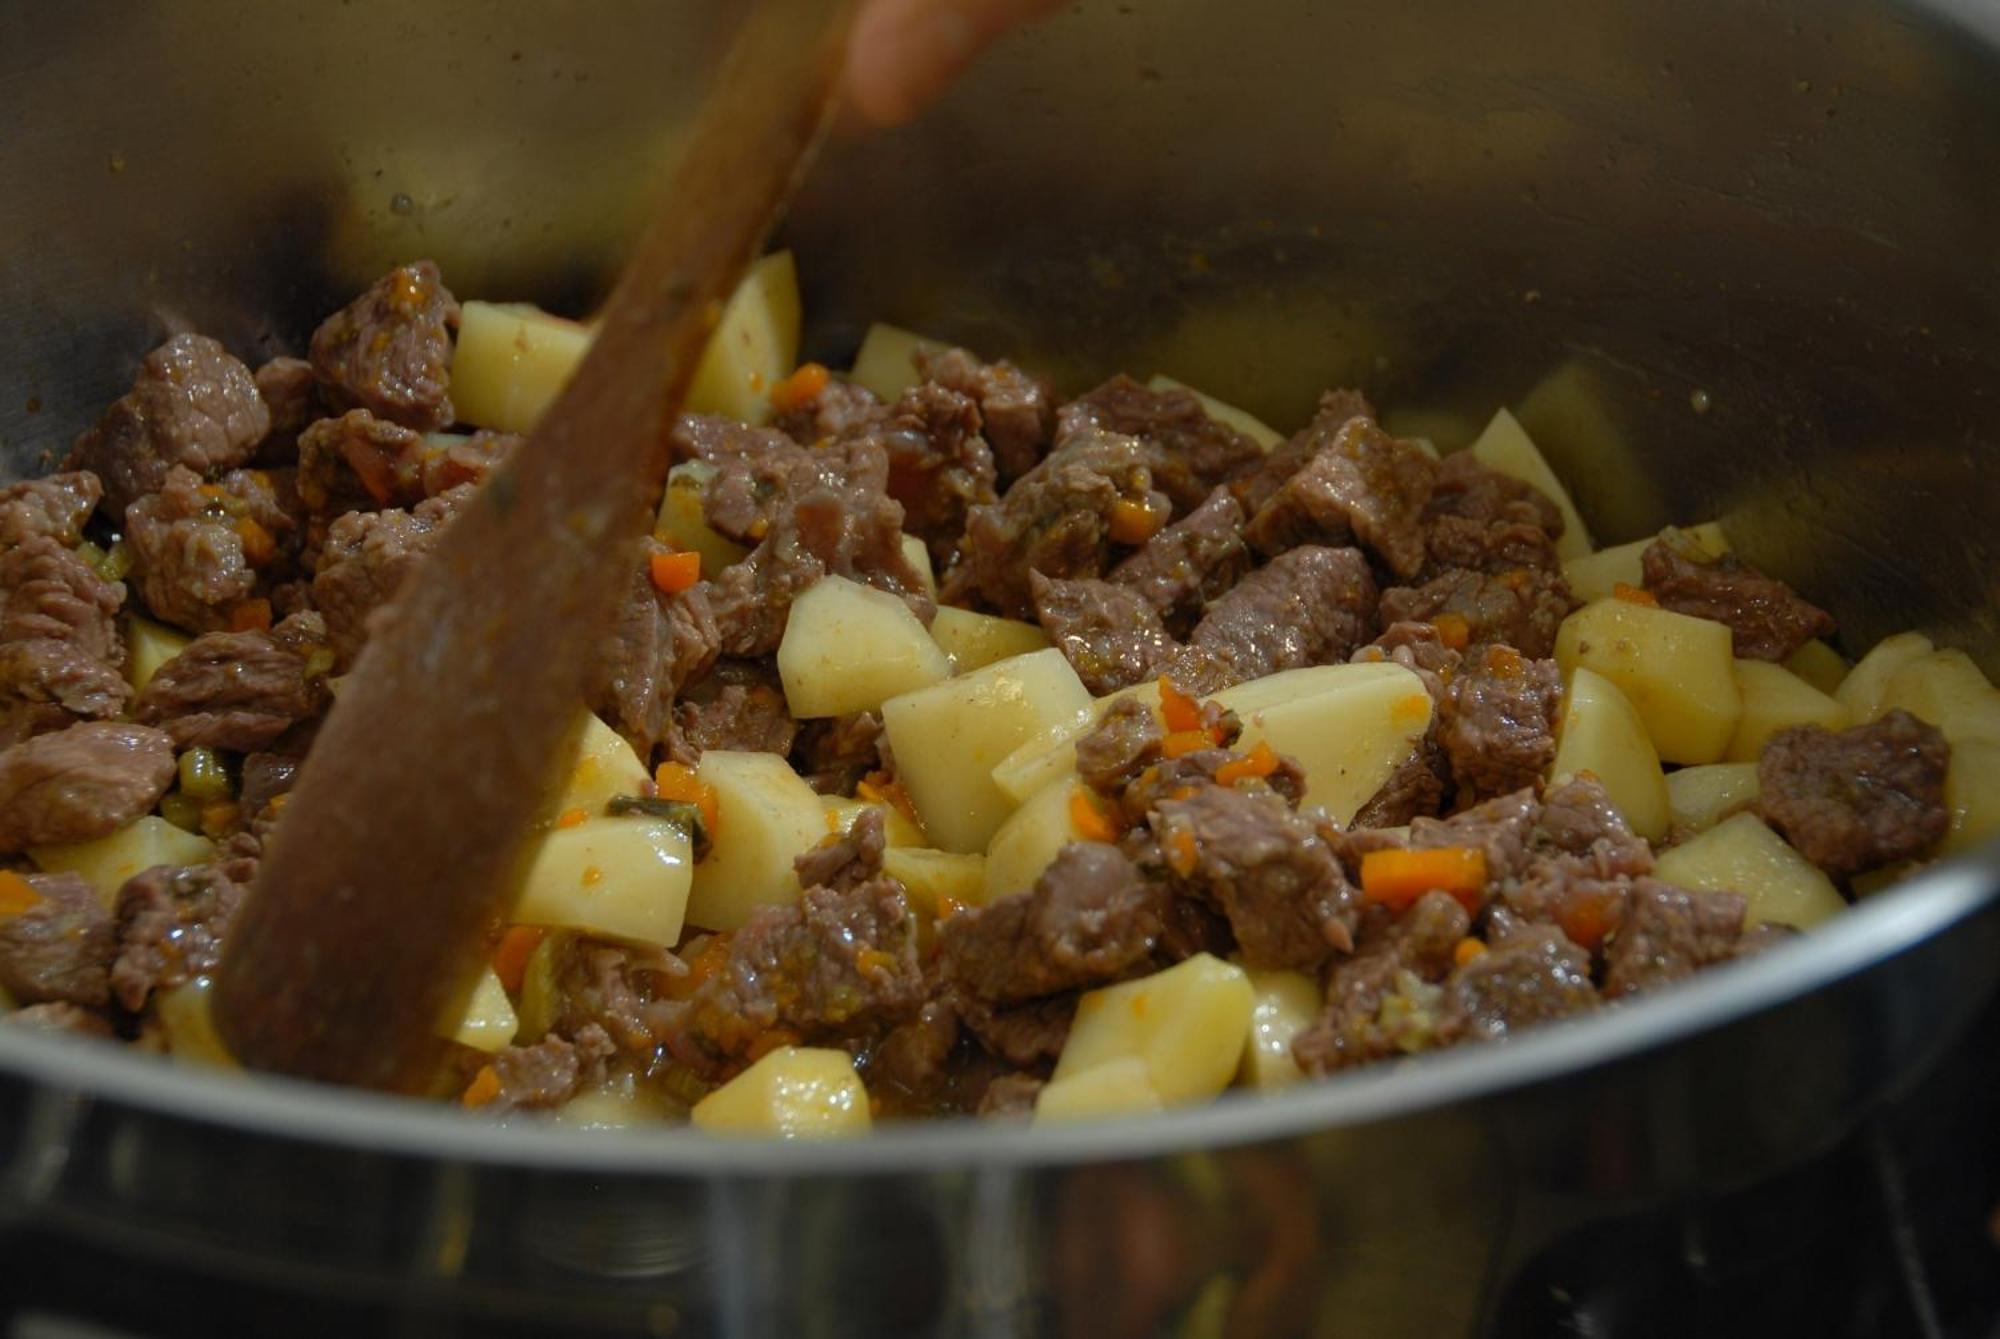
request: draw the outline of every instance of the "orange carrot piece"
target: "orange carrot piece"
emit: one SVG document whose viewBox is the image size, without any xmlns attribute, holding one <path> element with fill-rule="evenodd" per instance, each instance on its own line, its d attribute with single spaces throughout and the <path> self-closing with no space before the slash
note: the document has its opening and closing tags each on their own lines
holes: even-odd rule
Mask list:
<svg viewBox="0 0 2000 1339">
<path fill-rule="evenodd" d="M 1658 598 L 1651 592 L 1641 587 L 1635 587 L 1623 582 L 1616 582 L 1613 589 L 1614 599 L 1649 607 L 1658 607 Z"/>
<path fill-rule="evenodd" d="M 1069 802 L 1069 811 L 1072 827 L 1080 840 L 1110 843 L 1115 842 L 1118 836 L 1117 830 L 1086 789 L 1080 785 L 1073 788 Z"/>
<path fill-rule="evenodd" d="M 1112 504 L 1108 522 L 1108 533 L 1115 542 L 1131 546 L 1141 545 L 1162 529 L 1166 519 L 1164 512 L 1141 501 L 1121 498 Z"/>
<path fill-rule="evenodd" d="M 275 554 L 276 547 L 275 540 L 267 528 L 252 517 L 245 516 L 237 520 L 234 527 L 240 539 L 245 560 L 251 567 L 260 567 L 268 563 Z"/>
<path fill-rule="evenodd" d="M 1362 860 L 1362 888 L 1364 897 L 1398 912 L 1407 908 L 1431 890 L 1447 892 L 1475 911 L 1481 901 L 1487 878 L 1487 861 L 1482 847 L 1446 847 L 1423 850 L 1390 849 L 1368 852 Z"/>
<path fill-rule="evenodd" d="M 1621 912 L 1618 898 L 1607 894 L 1577 896 L 1567 899 L 1557 910 L 1556 921 L 1565 936 L 1586 950 L 1596 950 L 1616 925 Z"/>
<path fill-rule="evenodd" d="M 799 409 L 817 398 L 825 390 L 831 379 L 827 368 L 815 362 L 804 363 L 773 387 L 769 398 L 774 409 L 781 414 Z"/>
<path fill-rule="evenodd" d="M 0 921 L 5 921 L 26 913 L 42 903 L 44 899 L 23 876 L 13 871 L 0 870 Z"/>
<path fill-rule="evenodd" d="M 655 587 L 665 594 L 677 594 L 692 588 L 701 579 L 701 555 L 695 551 L 655 552 L 649 558 L 649 575 Z"/>
<path fill-rule="evenodd" d="M 1201 712 L 1197 701 L 1177 688 L 1167 675 L 1161 675 L 1158 681 L 1161 698 L 1161 719 L 1169 732 L 1199 731 L 1202 727 Z"/>
<path fill-rule="evenodd" d="M 1458 966 L 1463 967 L 1487 952 L 1487 945 L 1476 938 L 1467 937 L 1460 940 L 1454 948 L 1453 961 Z"/>
<path fill-rule="evenodd" d="M 483 1065 L 462 1093 L 461 1102 L 465 1108 L 478 1108 L 489 1104 L 500 1095 L 501 1085 L 496 1069 L 492 1064 Z"/>
<path fill-rule="evenodd" d="M 1436 616 L 1433 623 L 1443 644 L 1450 649 L 1462 652 L 1469 646 L 1471 631 L 1469 621 L 1462 615 L 1452 611 L 1445 611 Z"/>
<path fill-rule="evenodd" d="M 519 995 L 529 959 L 548 933 L 546 927 L 526 925 L 511 925 L 503 933 L 492 954 L 491 965 L 509 995 Z"/>
<path fill-rule="evenodd" d="M 695 804 L 712 841 L 717 833 L 719 818 L 719 796 L 713 785 L 699 778 L 693 770 L 682 764 L 670 761 L 662 763 L 656 771 L 655 780 L 659 799 Z"/>
<path fill-rule="evenodd" d="M 273 611 L 268 599 L 256 598 L 243 601 L 232 608 L 229 617 L 231 632 L 266 631 L 272 626 Z"/>
<path fill-rule="evenodd" d="M 1214 747 L 1214 742 L 1206 732 L 1197 729 L 1176 731 L 1167 735 L 1162 742 L 1162 751 L 1165 757 L 1172 759 L 1181 757 L 1196 751 Z"/>
<path fill-rule="evenodd" d="M 578 827 L 587 821 L 589 817 L 588 811 L 580 807 L 574 807 L 565 810 L 559 814 L 555 822 L 558 828 L 567 829 Z"/>
<path fill-rule="evenodd" d="M 1176 828 L 1171 831 L 1168 841 L 1167 857 L 1169 865 L 1176 874 L 1182 877 L 1190 877 L 1198 863 L 1198 848 L 1193 833 L 1185 828 Z"/>
<path fill-rule="evenodd" d="M 1246 756 L 1231 761 L 1220 766 L 1215 774 L 1216 783 L 1223 785 L 1232 785 L 1239 780 L 1250 778 L 1263 778 L 1272 775 L 1279 767 L 1279 758 L 1266 741 L 1258 741 Z"/>
</svg>

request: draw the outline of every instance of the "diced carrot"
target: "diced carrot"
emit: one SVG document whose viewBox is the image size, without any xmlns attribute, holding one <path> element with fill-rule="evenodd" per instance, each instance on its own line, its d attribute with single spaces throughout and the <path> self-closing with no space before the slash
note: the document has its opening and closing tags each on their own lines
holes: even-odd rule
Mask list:
<svg viewBox="0 0 2000 1339">
<path fill-rule="evenodd" d="M 1556 918 L 1558 926 L 1568 938 L 1581 947 L 1593 951 L 1598 948 L 1617 923 L 1621 913 L 1620 898 L 1611 892 L 1568 897 L 1558 908 Z"/>
<path fill-rule="evenodd" d="M 587 866 L 581 871 L 580 878 L 581 885 L 587 887 L 594 886 L 601 882 L 604 876 L 601 868 L 594 865 Z"/>
<path fill-rule="evenodd" d="M 501 1084 L 496 1069 L 492 1064 L 483 1065 L 463 1092 L 461 1099 L 462 1105 L 468 1108 L 478 1108 L 489 1104 L 501 1094 Z"/>
<path fill-rule="evenodd" d="M 1469 621 L 1462 615 L 1452 611 L 1445 611 L 1432 620 L 1442 642 L 1447 648 L 1463 652 L 1469 644 L 1471 632 Z"/>
<path fill-rule="evenodd" d="M 1475 911 L 1481 903 L 1487 877 L 1487 861 L 1482 847 L 1446 847 L 1423 850 L 1390 849 L 1367 852 L 1362 860 L 1362 887 L 1365 898 L 1398 911 L 1408 908 L 1429 891 L 1440 890 L 1450 894 Z"/>
<path fill-rule="evenodd" d="M 965 904 L 956 899 L 940 894 L 935 900 L 935 919 L 940 921 L 948 919 L 958 914 L 966 909 Z"/>
<path fill-rule="evenodd" d="M 1138 500 L 1120 498 L 1112 504 L 1108 524 L 1109 535 L 1117 543 L 1134 546 L 1144 543 L 1163 528 L 1166 520 L 1165 511 Z"/>
<path fill-rule="evenodd" d="M 677 594 L 692 588 L 701 579 L 701 555 L 696 551 L 654 552 L 649 558 L 649 575 L 655 587 L 665 594 Z"/>
<path fill-rule="evenodd" d="M 818 397 L 826 388 L 830 381 L 830 375 L 827 368 L 815 362 L 807 362 L 773 386 L 769 399 L 774 409 L 780 413 L 788 413 L 801 408 Z"/>
<path fill-rule="evenodd" d="M 1199 731 L 1203 725 L 1198 701 L 1179 690 L 1167 675 L 1161 675 L 1158 681 L 1161 698 L 1161 719 L 1169 732 Z"/>
<path fill-rule="evenodd" d="M 670 977 L 665 982 L 664 991 L 671 999 L 684 999 L 690 997 L 704 984 L 718 975 L 727 967 L 729 960 L 729 937 L 726 933 L 708 936 L 699 952 L 684 958 L 688 971 L 679 977 Z"/>
<path fill-rule="evenodd" d="M 493 952 L 491 959 L 492 968 L 509 994 L 518 995 L 521 989 L 528 960 L 549 932 L 543 926 L 511 925 L 504 931 Z"/>
<path fill-rule="evenodd" d="M 245 560 L 253 567 L 259 567 L 268 563 L 275 554 L 276 547 L 274 538 L 266 528 L 254 518 L 246 516 L 237 520 L 234 527 L 241 541 Z"/>
<path fill-rule="evenodd" d="M 1417 692 L 1398 699 L 1391 707 L 1391 719 L 1398 725 L 1411 725 L 1425 718 L 1432 709 L 1431 700 L 1427 693 Z"/>
<path fill-rule="evenodd" d="M 1088 791 L 1080 785 L 1073 788 L 1069 802 L 1069 811 L 1072 827 L 1080 840 L 1110 843 L 1117 840 L 1118 832 Z"/>
<path fill-rule="evenodd" d="M 1475 938 L 1468 937 L 1460 940 L 1455 947 L 1453 953 L 1453 961 L 1458 966 L 1463 967 L 1487 952 L 1486 944 Z"/>
<path fill-rule="evenodd" d="M 200 811 L 200 825 L 204 834 L 212 839 L 219 840 L 226 836 L 237 826 L 240 816 L 240 808 L 234 801 L 222 800 L 205 805 Z"/>
<path fill-rule="evenodd" d="M 893 974 L 896 961 L 892 955 L 880 949 L 865 946 L 855 954 L 855 969 L 863 976 L 876 981 L 888 980 Z"/>
<path fill-rule="evenodd" d="M 1186 877 L 1192 874 L 1198 863 L 1198 847 L 1192 832 L 1184 827 L 1176 827 L 1169 834 L 1167 856 L 1169 865 L 1178 876 Z"/>
<path fill-rule="evenodd" d="M 682 764 L 670 761 L 662 763 L 656 771 L 655 779 L 659 797 L 668 800 L 695 804 L 712 841 L 716 837 L 719 823 L 719 799 L 714 785 L 700 779 L 693 770 Z"/>
<path fill-rule="evenodd" d="M 913 802 L 901 782 L 885 771 L 879 770 L 866 775 L 856 788 L 856 798 L 872 803 L 886 804 L 895 809 L 912 823 L 922 826 Z"/>
<path fill-rule="evenodd" d="M 1263 778 L 1271 775 L 1279 768 L 1279 758 L 1266 741 L 1259 740 L 1247 755 L 1224 764 L 1215 773 L 1216 782 L 1223 785 L 1233 785 L 1239 780 L 1250 778 Z"/>
<path fill-rule="evenodd" d="M 272 626 L 273 612 L 268 599 L 256 598 L 240 602 L 231 609 L 229 618 L 231 632 L 266 631 Z"/>
<path fill-rule="evenodd" d="M 588 820 L 589 816 L 588 811 L 580 807 L 574 807 L 565 810 L 559 814 L 556 820 L 556 827 L 563 829 L 570 829 L 580 826 Z"/>
<path fill-rule="evenodd" d="M 1487 647 L 1485 664 L 1488 673 L 1501 678 L 1518 678 L 1526 671 L 1523 657 L 1513 647 L 1502 644 L 1495 644 Z"/>
<path fill-rule="evenodd" d="M 0 921 L 8 920 L 28 912 L 40 904 L 44 899 L 24 877 L 14 871 L 0 870 Z"/>
<path fill-rule="evenodd" d="M 1616 582 L 1613 588 L 1614 599 L 1649 607 L 1658 607 L 1658 598 L 1651 592 L 1641 587 L 1635 587 L 1623 582 Z"/>
<path fill-rule="evenodd" d="M 1176 731 L 1167 735 L 1162 742 L 1163 755 L 1170 759 L 1179 758 L 1191 753 L 1213 747 L 1215 743 L 1206 732 L 1198 729 Z"/>
</svg>

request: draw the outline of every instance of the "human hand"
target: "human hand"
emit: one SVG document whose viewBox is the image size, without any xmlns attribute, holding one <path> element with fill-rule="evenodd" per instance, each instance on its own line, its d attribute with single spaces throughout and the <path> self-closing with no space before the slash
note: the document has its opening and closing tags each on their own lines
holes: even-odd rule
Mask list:
<svg viewBox="0 0 2000 1339">
<path fill-rule="evenodd" d="M 857 18 L 847 62 L 847 99 L 852 113 L 862 122 L 877 127 L 900 125 L 912 119 L 949 87 L 982 50 L 1008 31 L 1055 10 L 1062 0 L 867 0 Z"/>
</svg>

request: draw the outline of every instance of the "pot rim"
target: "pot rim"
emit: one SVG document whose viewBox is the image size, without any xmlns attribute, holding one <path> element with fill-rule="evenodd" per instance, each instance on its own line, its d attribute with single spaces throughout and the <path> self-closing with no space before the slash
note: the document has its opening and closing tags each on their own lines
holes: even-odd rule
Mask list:
<svg viewBox="0 0 2000 1339">
<path fill-rule="evenodd" d="M 1133 1159 L 1274 1140 L 1440 1108 L 1624 1059 L 1744 1018 L 1849 977 L 1952 928 L 2000 898 L 2000 841 L 1926 870 L 1786 944 L 1587 1018 L 1551 1024 L 1498 1044 L 1464 1047 L 1350 1071 L 1270 1094 L 1232 1090 L 1211 1103 L 1144 1117 L 1050 1127 L 969 1118 L 892 1124 L 863 1139 L 821 1142 L 717 1137 L 683 1126 L 588 1130 L 536 1119 L 499 1124 L 446 1105 L 276 1077 L 224 1075 L 102 1043 L 0 1025 L 0 1070 L 43 1084 L 62 1097 L 108 1101 L 162 1116 L 282 1141 L 346 1146 L 358 1151 L 576 1173 L 695 1177 L 890 1174 L 979 1167 L 1016 1168 Z"/>
</svg>

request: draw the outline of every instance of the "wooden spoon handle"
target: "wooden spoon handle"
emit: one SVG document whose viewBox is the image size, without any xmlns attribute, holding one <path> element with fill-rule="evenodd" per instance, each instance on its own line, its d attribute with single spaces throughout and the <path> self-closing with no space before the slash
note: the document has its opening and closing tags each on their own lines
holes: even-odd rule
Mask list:
<svg viewBox="0 0 2000 1339">
<path fill-rule="evenodd" d="M 844 0 L 758 0 L 743 26 L 685 153 L 666 205 L 623 270 L 586 359 L 524 446 L 477 492 L 378 626 L 316 741 L 227 945 L 214 992 L 215 1023 L 236 1057 L 254 1068 L 385 1089 L 415 1091 L 432 1082 L 441 1053 L 440 1023 L 462 1012 L 491 928 L 510 905 L 548 812 L 597 654 L 624 590 L 666 465 L 666 435 L 721 306 L 774 221 L 822 132 L 838 83 L 852 7 Z"/>
</svg>

